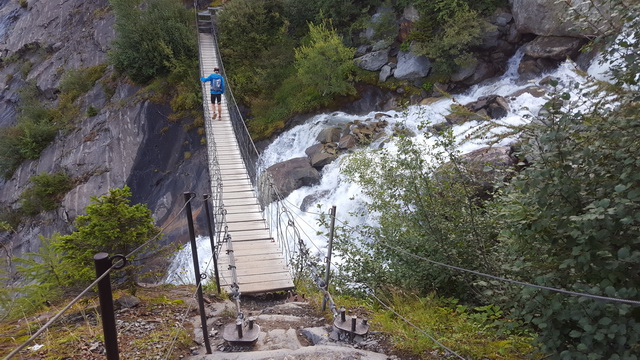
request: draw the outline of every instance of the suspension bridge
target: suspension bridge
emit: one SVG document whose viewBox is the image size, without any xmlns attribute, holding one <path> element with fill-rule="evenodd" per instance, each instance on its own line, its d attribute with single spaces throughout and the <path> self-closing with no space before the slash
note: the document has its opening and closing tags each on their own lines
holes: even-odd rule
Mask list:
<svg viewBox="0 0 640 360">
<path fill-rule="evenodd" d="M 254 188 L 256 175 L 254 166 L 257 157 L 242 151 L 248 148 L 255 149 L 248 135 L 241 116 L 232 116 L 237 113 L 237 106 L 227 82 L 225 93 L 222 97 L 222 115 L 213 120 L 209 102 L 210 94 L 210 82 L 204 82 L 202 88 L 206 134 L 208 149 L 208 163 L 210 175 L 217 243 L 222 244 L 228 256 L 219 256 L 218 265 L 220 272 L 220 285 L 228 289 L 236 287 L 244 294 L 264 293 L 292 289 L 294 284 L 283 253 L 284 249 L 280 243 L 275 241 L 265 219 Z M 198 13 L 200 68 L 202 78 L 212 74 L 215 68 L 219 68 L 222 75 L 227 77 L 220 57 L 210 12 Z"/>
</svg>

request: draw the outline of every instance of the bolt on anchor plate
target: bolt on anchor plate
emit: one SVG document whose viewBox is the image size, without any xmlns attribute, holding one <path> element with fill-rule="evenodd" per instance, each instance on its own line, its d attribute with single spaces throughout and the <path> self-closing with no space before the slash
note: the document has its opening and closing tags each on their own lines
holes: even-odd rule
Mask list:
<svg viewBox="0 0 640 360">
<path fill-rule="evenodd" d="M 359 323 L 356 316 L 351 317 L 345 315 L 345 310 L 341 308 L 340 312 L 340 316 L 334 320 L 334 326 L 340 330 L 354 334 L 362 336 L 368 334 L 369 327 L 367 319 L 362 319 Z"/>
<path fill-rule="evenodd" d="M 256 342 L 259 336 L 260 330 L 260 326 L 255 323 L 255 318 L 249 318 L 248 323 L 244 324 L 242 320 L 238 319 L 235 323 L 228 324 L 224 327 L 223 334 L 223 339 L 229 343 L 242 344 L 248 344 Z"/>
</svg>

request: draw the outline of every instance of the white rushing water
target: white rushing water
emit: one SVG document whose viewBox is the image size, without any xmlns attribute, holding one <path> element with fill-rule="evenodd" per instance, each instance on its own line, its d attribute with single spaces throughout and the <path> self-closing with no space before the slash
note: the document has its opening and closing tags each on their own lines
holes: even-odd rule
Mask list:
<svg viewBox="0 0 640 360">
<path fill-rule="evenodd" d="M 353 216 L 349 213 L 363 209 L 362 197 L 359 186 L 348 181 L 341 173 L 341 160 L 349 154 L 343 154 L 335 161 L 321 169 L 322 179 L 318 185 L 298 189 L 292 192 L 283 202 L 294 214 L 296 225 L 308 247 L 315 253 L 324 256 L 326 252 L 327 238 L 317 234 L 319 227 L 317 223 L 318 213 L 327 213 L 334 204 L 337 208 L 336 218 L 340 221 L 348 221 L 351 226 L 355 226 L 364 221 L 372 220 Z M 316 115 L 303 124 L 297 126 L 283 133 L 264 151 L 259 161 L 259 168 L 264 169 L 270 166 L 293 158 L 306 156 L 305 149 L 317 143 L 316 137 L 325 128 L 345 125 L 356 120 L 363 121 L 373 119 L 375 114 L 384 113 L 390 117 L 384 119 L 390 122 L 386 129 L 389 135 L 396 124 L 420 134 L 419 125 L 427 119 L 432 124 L 443 123 L 454 100 L 444 98 L 432 104 L 411 106 L 404 111 L 373 112 L 365 115 L 354 115 L 341 112 L 336 112 Z M 554 71 L 527 82 L 518 82 L 517 68 L 523 54 L 519 51 L 510 61 L 507 71 L 500 78 L 472 87 L 466 93 L 453 96 L 456 102 L 463 105 L 475 101 L 482 96 L 499 95 L 508 99 L 510 108 L 508 115 L 498 121 L 504 124 L 514 125 L 526 123 L 530 116 L 535 116 L 548 99 L 544 97 L 537 98 L 528 93 L 524 93 L 516 97 L 510 96 L 515 92 L 538 84 L 541 79 L 551 76 L 567 89 L 569 84 L 587 81 L 575 69 L 575 63 L 568 61 L 562 64 Z M 188 243 L 177 255 L 170 269 L 167 282 L 176 284 L 193 283 L 193 274 L 190 247 Z M 206 268 L 213 269 L 208 263 L 211 253 L 208 237 L 198 237 L 198 247 L 201 272 Z M 471 121 L 464 124 L 453 126 L 453 132 L 460 138 L 481 125 L 476 121 Z M 459 148 L 463 154 L 487 146 L 483 141 L 464 142 Z M 606 69 L 595 61 L 587 73 L 601 79 Z M 299 210 L 305 199 L 314 199 L 306 208 L 307 212 Z M 370 148 L 378 148 L 384 138 L 371 143 Z M 507 145 L 515 139 L 504 139 L 500 145 Z M 385 143 L 384 147 L 393 149 L 393 143 Z"/>
<path fill-rule="evenodd" d="M 193 266 L 191 246 L 189 242 L 185 246 L 178 251 L 167 272 L 167 277 L 165 283 L 178 285 L 195 284 L 195 275 Z M 199 266 L 199 272 L 208 275 L 204 282 L 206 285 L 212 279 L 214 279 L 214 266 L 212 256 L 212 248 L 208 236 L 197 236 L 196 241 Z"/>
</svg>

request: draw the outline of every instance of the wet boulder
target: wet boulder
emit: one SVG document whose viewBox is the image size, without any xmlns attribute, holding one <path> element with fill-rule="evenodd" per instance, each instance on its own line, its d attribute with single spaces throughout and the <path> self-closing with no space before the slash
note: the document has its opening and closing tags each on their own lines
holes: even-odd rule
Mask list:
<svg viewBox="0 0 640 360">
<path fill-rule="evenodd" d="M 261 176 L 258 185 L 261 190 L 262 197 L 260 200 L 263 206 L 271 202 L 285 198 L 294 191 L 304 186 L 311 186 L 319 183 L 321 176 L 317 169 L 311 166 L 310 159 L 304 156 L 299 158 L 295 158 L 273 165 L 265 170 Z"/>
<path fill-rule="evenodd" d="M 525 54 L 530 57 L 536 59 L 541 58 L 545 58 L 557 60 L 565 60 L 567 57 L 574 58 L 579 54 L 580 49 L 583 44 L 583 40 L 571 37 L 547 36 L 539 36 L 525 46 Z"/>
<path fill-rule="evenodd" d="M 316 138 L 317 141 L 323 144 L 330 143 L 336 143 L 340 139 L 342 131 L 342 129 L 338 127 L 334 127 L 330 128 L 327 128 L 322 130 Z"/>
<path fill-rule="evenodd" d="M 377 71 L 381 69 L 388 61 L 388 48 L 383 50 L 375 51 L 364 55 L 355 59 L 354 61 L 356 65 L 362 69 L 370 71 Z"/>
<path fill-rule="evenodd" d="M 350 134 L 348 134 L 341 137 L 338 143 L 338 149 L 342 149 L 345 150 L 350 149 L 356 146 L 357 142 L 354 136 Z"/>
<path fill-rule="evenodd" d="M 397 67 L 394 72 L 394 77 L 400 80 L 413 80 L 427 76 L 431 69 L 432 65 L 429 59 L 425 56 L 417 56 L 410 52 L 400 51 L 398 54 L 398 58 Z"/>
<path fill-rule="evenodd" d="M 329 143 L 325 144 L 320 144 L 320 147 L 313 147 L 313 151 L 311 151 L 307 154 L 310 159 L 311 166 L 319 170 L 321 170 L 323 167 L 337 159 L 338 155 L 338 149 L 336 143 Z"/>
<path fill-rule="evenodd" d="M 478 198 L 485 200 L 489 199 L 497 183 L 504 181 L 509 176 L 508 169 L 515 169 L 518 162 L 517 158 L 513 154 L 513 149 L 509 146 L 501 146 L 497 147 L 488 147 L 479 149 L 466 154 L 462 155 L 462 159 L 468 172 L 471 176 L 468 178 L 476 189 L 476 194 Z"/>
</svg>

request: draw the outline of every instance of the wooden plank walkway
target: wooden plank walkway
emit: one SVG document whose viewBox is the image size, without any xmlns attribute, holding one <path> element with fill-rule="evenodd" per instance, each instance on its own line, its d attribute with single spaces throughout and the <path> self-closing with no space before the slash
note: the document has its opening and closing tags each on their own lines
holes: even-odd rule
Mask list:
<svg viewBox="0 0 640 360">
<path fill-rule="evenodd" d="M 222 201 L 227 212 L 226 219 L 229 233 L 232 241 L 233 253 L 240 292 L 244 294 L 263 293 L 290 289 L 294 287 L 291 275 L 286 265 L 281 248 L 270 235 L 254 190 L 245 167 L 231 123 L 226 100 L 223 95 L 221 119 L 211 120 L 210 107 L 209 82 L 203 88 L 206 133 L 209 153 L 209 173 L 214 174 L 217 166 L 221 175 L 222 187 Z M 208 76 L 218 64 L 213 36 L 208 33 L 199 33 L 203 77 Z M 228 288 L 233 282 L 232 273 L 229 269 L 229 259 L 224 244 L 218 260 L 222 287 Z M 216 184 L 212 178 L 212 195 L 216 190 Z"/>
</svg>

